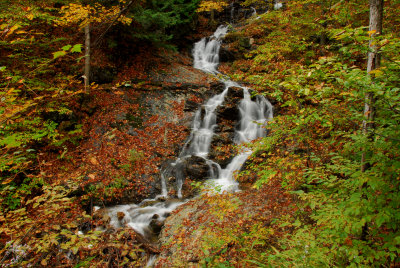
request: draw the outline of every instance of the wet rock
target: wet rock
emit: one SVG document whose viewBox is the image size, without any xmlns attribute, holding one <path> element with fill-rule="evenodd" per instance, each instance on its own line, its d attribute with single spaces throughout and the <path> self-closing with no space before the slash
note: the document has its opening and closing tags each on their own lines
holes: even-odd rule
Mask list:
<svg viewBox="0 0 400 268">
<path fill-rule="evenodd" d="M 144 202 L 140 203 L 140 207 L 144 207 L 143 208 L 145 207 L 152 206 L 157 203 L 159 202 L 155 200 L 149 200 L 147 201 L 142 201 Z"/>
<path fill-rule="evenodd" d="M 117 217 L 118 221 L 122 222 L 123 218 L 124 220 L 125 214 L 124 212 L 123 212 L 117 212 Z"/>
<path fill-rule="evenodd" d="M 209 166 L 204 158 L 197 156 L 191 156 L 183 160 L 184 169 L 183 171 L 184 177 L 189 178 L 195 181 L 199 181 L 204 180 L 209 178 Z"/>
<path fill-rule="evenodd" d="M 226 96 L 226 99 L 231 100 L 238 100 L 240 101 L 243 97 L 243 89 L 239 87 L 230 87 Z"/>
<path fill-rule="evenodd" d="M 234 53 L 230 51 L 225 47 L 221 47 L 220 50 L 219 56 L 220 60 L 220 62 L 233 62 L 236 58 Z"/>
<path fill-rule="evenodd" d="M 184 111 L 195 111 L 199 106 L 199 104 L 195 102 L 190 100 L 186 100 L 185 103 Z"/>
<path fill-rule="evenodd" d="M 151 221 L 149 225 L 153 233 L 158 234 L 160 233 L 162 228 L 164 225 L 164 221 L 162 220 L 160 220 L 160 216 L 158 214 L 154 214 Z"/>
<path fill-rule="evenodd" d="M 229 120 L 231 121 L 235 121 L 239 120 L 239 111 L 237 107 L 235 105 L 234 107 L 227 105 L 224 105 L 220 106 L 217 112 L 217 115 L 218 121 L 222 121 L 221 119 Z"/>
<path fill-rule="evenodd" d="M 211 97 L 211 96 L 216 94 L 214 93 L 219 93 L 223 91 L 225 87 L 225 84 L 220 81 L 215 81 L 210 83 L 210 89 L 212 93 L 209 97 Z"/>
<path fill-rule="evenodd" d="M 236 87 L 231 87 L 228 91 L 223 104 L 219 107 L 218 107 L 216 111 L 217 115 L 217 123 L 223 123 L 224 120 L 233 121 L 237 121 L 240 119 L 239 116 L 240 115 L 239 111 L 238 106 L 243 96 L 243 89 Z"/>
<path fill-rule="evenodd" d="M 229 146 L 235 145 L 234 144 L 235 127 L 240 119 L 240 112 L 238 106 L 243 97 L 243 89 L 238 87 L 230 87 L 223 103 L 216 111 L 217 115 L 217 121 L 218 125 L 215 129 L 215 134 L 212 139 L 210 147 L 209 159 L 219 164 L 221 168 L 225 168 L 232 158 L 234 157 L 235 153 L 233 149 Z"/>
<path fill-rule="evenodd" d="M 157 201 L 161 202 L 165 202 L 166 201 L 166 197 L 162 196 L 159 196 L 157 199 Z"/>
</svg>

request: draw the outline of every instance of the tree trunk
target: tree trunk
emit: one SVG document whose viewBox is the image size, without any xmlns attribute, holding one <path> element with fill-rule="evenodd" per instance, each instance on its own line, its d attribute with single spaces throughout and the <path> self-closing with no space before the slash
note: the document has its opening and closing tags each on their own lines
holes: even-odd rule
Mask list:
<svg viewBox="0 0 400 268">
<path fill-rule="evenodd" d="M 84 74 L 84 78 L 85 92 L 88 93 L 88 89 L 90 81 L 89 82 L 90 68 L 90 25 L 89 23 L 85 26 L 84 31 L 85 29 L 85 59 Z"/>
<path fill-rule="evenodd" d="M 380 67 L 380 56 L 377 50 L 377 47 L 375 43 L 375 36 L 382 33 L 383 7 L 384 0 L 369 0 L 370 6 L 370 15 L 369 30 L 370 36 L 368 58 L 367 66 L 367 70 L 368 74 L 372 71 Z M 364 135 L 369 136 L 370 129 L 373 128 L 374 112 L 374 97 L 372 92 L 365 92 L 364 117 L 363 124 L 362 128 Z M 362 154 L 361 164 L 362 164 L 361 169 L 363 173 L 367 168 L 366 157 L 366 149 Z M 373 78 L 373 74 L 371 74 L 371 78 Z"/>
</svg>

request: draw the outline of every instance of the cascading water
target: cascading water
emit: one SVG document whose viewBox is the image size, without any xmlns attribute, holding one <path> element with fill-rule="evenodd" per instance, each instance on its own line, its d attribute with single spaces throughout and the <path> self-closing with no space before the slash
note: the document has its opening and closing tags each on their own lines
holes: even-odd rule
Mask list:
<svg viewBox="0 0 400 268">
<path fill-rule="evenodd" d="M 274 9 L 277 10 L 282 8 L 283 6 L 284 5 L 280 2 L 276 2 L 274 5 Z"/>
<path fill-rule="evenodd" d="M 252 12 L 251 16 L 256 16 L 257 14 L 257 10 L 253 7 L 251 7 Z"/>
<path fill-rule="evenodd" d="M 243 98 L 239 103 L 240 119 L 235 130 L 234 143 L 239 144 L 251 141 L 265 135 L 265 123 L 272 118 L 272 105 L 262 96 L 256 96 L 255 102 L 252 100 L 248 89 L 230 80 L 224 80 L 225 86 L 224 90 L 207 101 L 196 113 L 193 121 L 191 134 L 176 161 L 163 170 L 160 174 L 162 193 L 154 199 L 146 200 L 139 204 L 125 205 L 116 206 L 108 209 L 112 225 L 118 227 L 125 224 L 133 228 L 138 232 L 144 235 L 151 233 L 149 226 L 153 220 L 163 221 L 167 215 L 185 201 L 173 199 L 165 201 L 168 196 L 168 192 L 166 180 L 166 174 L 175 173 L 177 194 L 178 198 L 182 198 L 182 185 L 184 180 L 183 171 L 184 159 L 194 156 L 203 158 L 209 167 L 210 179 L 209 184 L 217 185 L 222 191 L 238 191 L 238 184 L 234 179 L 234 173 L 240 169 L 251 153 L 251 149 L 246 149 L 238 155 L 222 170 L 219 165 L 208 158 L 210 147 L 217 124 L 217 118 L 216 109 L 223 104 L 229 88 L 234 87 L 243 88 Z M 228 26 L 220 26 L 212 36 L 201 40 L 195 44 L 193 49 L 194 67 L 209 73 L 218 74 L 217 67 L 219 63 L 219 51 L 222 39 L 228 31 Z M 118 219 L 117 212 L 124 212 L 124 220 Z"/>
<path fill-rule="evenodd" d="M 228 30 L 228 26 L 219 26 L 215 32 L 211 37 L 202 38 L 199 42 L 195 43 L 193 51 L 194 65 L 195 68 L 202 70 L 209 73 L 218 73 L 216 69 L 219 63 L 219 52 L 221 44 L 221 40 L 226 34 Z"/>
<path fill-rule="evenodd" d="M 248 142 L 265 135 L 264 123 L 272 118 L 272 105 L 262 96 L 257 96 L 256 101 L 252 101 L 248 89 L 230 80 L 224 80 L 225 88 L 223 92 L 210 99 L 205 106 L 206 114 L 201 124 L 198 116 L 194 119 L 199 121 L 193 125 L 200 126 L 204 128 L 194 128 L 192 133 L 194 133 L 190 140 L 190 148 L 183 156 L 191 154 L 203 157 L 209 162 L 213 162 L 207 158 L 211 141 L 214 134 L 214 130 L 216 119 L 215 109 L 222 104 L 227 93 L 230 87 L 239 87 L 243 89 L 243 98 L 239 105 L 240 117 L 239 127 L 236 129 L 234 142 L 237 144 Z M 219 62 L 214 61 L 218 57 L 213 53 L 218 53 L 222 41 L 221 40 L 227 32 L 228 26 L 220 26 L 209 42 L 205 37 L 195 44 L 193 52 L 194 62 L 194 67 L 210 73 L 218 73 L 217 68 Z M 212 163 L 218 167 L 218 176 L 213 176 L 209 183 L 214 186 L 215 185 L 223 191 L 233 191 L 238 190 L 238 184 L 233 178 L 234 172 L 239 170 L 250 155 L 251 151 L 247 149 L 242 153 L 233 158 L 225 169 L 221 169 L 217 163 Z M 210 168 L 211 172 L 214 169 Z"/>
<path fill-rule="evenodd" d="M 243 90 L 243 98 L 239 105 L 240 116 L 239 127 L 235 132 L 234 143 L 239 144 L 249 142 L 265 135 L 264 123 L 272 118 L 272 105 L 262 96 L 258 95 L 255 102 L 251 100 L 250 94 L 247 88 L 241 87 Z M 239 170 L 250 155 L 251 155 L 252 151 L 245 148 L 243 152 L 233 158 L 226 168 L 220 171 L 220 175 L 217 179 L 212 181 L 222 191 L 234 191 L 238 190 L 238 184 L 234 179 L 234 173 Z"/>
</svg>

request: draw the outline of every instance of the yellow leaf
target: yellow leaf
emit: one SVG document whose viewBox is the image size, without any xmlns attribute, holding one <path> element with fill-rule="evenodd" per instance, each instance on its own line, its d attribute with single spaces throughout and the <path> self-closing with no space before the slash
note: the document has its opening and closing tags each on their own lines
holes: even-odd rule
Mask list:
<svg viewBox="0 0 400 268">
<path fill-rule="evenodd" d="M 43 266 L 47 266 L 47 260 L 45 259 L 44 258 L 41 262 L 41 263 Z"/>
<path fill-rule="evenodd" d="M 372 30 L 367 32 L 369 35 L 370 36 L 375 33 L 376 33 L 376 30 Z"/>
<path fill-rule="evenodd" d="M 10 88 L 7 92 L 6 94 L 9 95 L 11 95 L 15 89 L 14 88 Z"/>
<path fill-rule="evenodd" d="M 29 19 L 27 20 L 33 20 L 34 16 L 32 13 L 30 13 L 25 16 Z"/>
<path fill-rule="evenodd" d="M 13 179 L 13 177 L 10 177 L 1 183 L 4 184 L 2 185 L 10 183 Z"/>
<path fill-rule="evenodd" d="M 6 37 L 10 35 L 17 29 L 21 26 L 18 25 L 15 25 L 9 29 L 6 35 Z"/>
<path fill-rule="evenodd" d="M 383 75 L 383 71 L 380 70 L 380 69 L 377 69 L 370 71 L 369 74 L 374 75 L 377 77 L 379 77 Z"/>
</svg>

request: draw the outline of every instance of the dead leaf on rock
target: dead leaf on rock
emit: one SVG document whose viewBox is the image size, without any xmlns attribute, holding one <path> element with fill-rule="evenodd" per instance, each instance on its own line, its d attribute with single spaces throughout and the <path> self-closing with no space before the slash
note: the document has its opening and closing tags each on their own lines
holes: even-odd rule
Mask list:
<svg viewBox="0 0 400 268">
<path fill-rule="evenodd" d="M 91 163 L 94 165 L 99 165 L 99 164 L 98 160 L 94 157 L 92 157 L 88 160 L 90 160 L 90 164 Z"/>
</svg>

